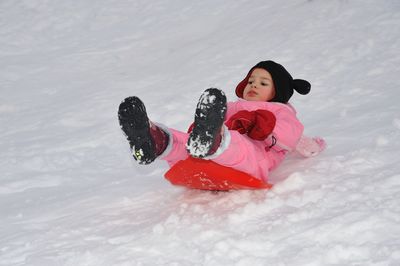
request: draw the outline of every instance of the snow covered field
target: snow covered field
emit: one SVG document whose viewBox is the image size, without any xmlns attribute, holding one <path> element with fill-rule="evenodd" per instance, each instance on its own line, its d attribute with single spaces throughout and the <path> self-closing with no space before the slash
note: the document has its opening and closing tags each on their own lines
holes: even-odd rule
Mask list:
<svg viewBox="0 0 400 266">
<path fill-rule="evenodd" d="M 339 0 L 203 1 L 85 0 L 81 1 L 19 0 L 1 0 L 0 5 L 0 265 L 96 265 L 340 265 L 400 266 L 400 109 L 399 105 L 400 43 L 400 2 L 396 0 Z M 201 92 L 210 86 L 222 88 L 231 100 L 235 100 L 234 87 L 256 62 L 267 59 L 282 63 L 295 77 L 309 80 L 313 87 L 308 96 L 295 94 L 292 101 L 306 127 L 306 134 L 323 136 L 328 144 L 327 150 L 317 158 L 304 159 L 292 155 L 270 178 L 277 184 L 271 191 L 238 191 L 218 194 L 173 187 L 162 177 L 168 165 L 159 161 L 147 167 L 139 166 L 130 158 L 128 146 L 117 122 L 117 108 L 122 99 L 135 94 L 145 101 L 151 119 L 184 131 L 193 118 L 195 105 Z"/>
</svg>

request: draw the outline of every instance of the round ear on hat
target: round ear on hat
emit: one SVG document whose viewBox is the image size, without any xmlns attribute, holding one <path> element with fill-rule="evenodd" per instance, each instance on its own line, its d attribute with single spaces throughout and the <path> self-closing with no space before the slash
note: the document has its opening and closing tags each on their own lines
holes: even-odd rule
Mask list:
<svg viewBox="0 0 400 266">
<path fill-rule="evenodd" d="M 308 81 L 300 79 L 294 79 L 293 82 L 293 86 L 295 90 L 299 93 L 303 95 L 305 95 L 309 93 L 311 88 L 311 84 Z"/>
</svg>

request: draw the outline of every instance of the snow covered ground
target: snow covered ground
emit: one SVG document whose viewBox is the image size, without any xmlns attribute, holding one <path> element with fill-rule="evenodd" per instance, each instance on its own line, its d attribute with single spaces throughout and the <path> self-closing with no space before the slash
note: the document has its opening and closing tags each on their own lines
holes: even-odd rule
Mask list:
<svg viewBox="0 0 400 266">
<path fill-rule="evenodd" d="M 0 8 L 0 265 L 252 265 L 400 265 L 400 108 L 398 103 L 400 82 L 400 2 L 396 0 L 333 0 L 255 1 L 113 0 L 56 1 L 44 0 L 1 0 Z M 304 159 L 292 155 L 270 178 L 277 184 L 271 191 L 238 191 L 218 194 L 173 187 L 162 177 L 168 166 L 160 161 L 148 167 L 139 166 L 130 158 L 128 146 L 119 128 L 116 113 L 120 101 L 127 96 L 138 95 L 145 102 L 151 119 L 184 131 L 193 118 L 195 105 L 201 92 L 211 86 L 222 88 L 231 100 L 235 100 L 234 87 L 255 63 L 267 58 L 282 63 L 295 77 L 309 80 L 314 87 L 307 97 L 295 94 L 292 101 L 306 127 L 306 134 L 323 136 L 328 144 L 327 150 L 317 158 Z"/>
</svg>

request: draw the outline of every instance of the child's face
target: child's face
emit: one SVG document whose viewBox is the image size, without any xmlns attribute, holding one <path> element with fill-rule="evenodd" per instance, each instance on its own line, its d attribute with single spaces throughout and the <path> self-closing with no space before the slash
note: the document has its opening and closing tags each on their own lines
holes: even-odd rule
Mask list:
<svg viewBox="0 0 400 266">
<path fill-rule="evenodd" d="M 243 92 L 243 99 L 250 101 L 268 101 L 274 98 L 275 94 L 275 89 L 273 81 L 270 73 L 265 70 L 260 68 L 257 68 L 252 71 L 251 75 L 248 80 L 248 83 L 245 88 Z"/>
</svg>

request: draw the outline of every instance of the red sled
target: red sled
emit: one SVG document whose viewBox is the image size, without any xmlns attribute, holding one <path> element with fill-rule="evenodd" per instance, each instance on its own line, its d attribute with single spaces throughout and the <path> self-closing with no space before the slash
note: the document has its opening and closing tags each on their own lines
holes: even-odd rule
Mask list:
<svg viewBox="0 0 400 266">
<path fill-rule="evenodd" d="M 273 186 L 248 174 L 238 170 L 218 164 L 212 161 L 188 157 L 187 159 L 179 161 L 168 170 L 165 174 L 165 178 L 171 182 L 174 185 L 182 186 L 193 189 L 224 191 L 232 190 L 253 189 L 251 190 L 260 189 L 269 189 Z"/>
</svg>

